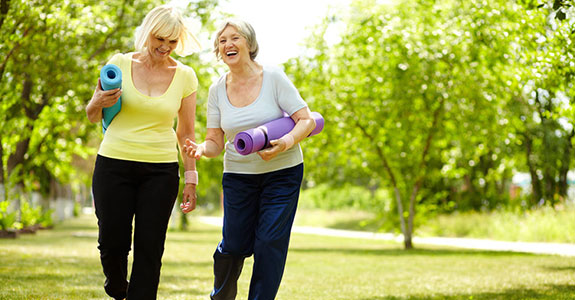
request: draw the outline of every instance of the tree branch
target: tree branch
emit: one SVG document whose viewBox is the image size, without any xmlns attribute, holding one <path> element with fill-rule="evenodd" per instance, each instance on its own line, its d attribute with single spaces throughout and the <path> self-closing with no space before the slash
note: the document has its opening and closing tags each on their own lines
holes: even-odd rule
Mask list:
<svg viewBox="0 0 575 300">
<path fill-rule="evenodd" d="M 91 60 L 106 49 L 108 40 L 115 34 L 116 34 L 123 25 L 123 22 L 126 8 L 127 4 L 131 1 L 127 0 L 124 0 L 124 1 L 121 7 L 120 13 L 118 16 L 115 29 L 108 32 L 110 32 L 105 38 L 101 46 L 91 54 L 88 60 Z"/>
<path fill-rule="evenodd" d="M 375 143 L 375 149 L 379 157 L 383 164 L 384 168 L 390 177 L 394 191 L 397 205 L 398 213 L 400 217 L 400 224 L 402 232 L 405 236 L 411 236 L 406 230 L 405 220 L 403 214 L 404 210 L 403 205 L 401 198 L 401 194 L 393 171 L 389 165 L 386 157 L 382 149 Z M 370 134 L 364 126 L 360 123 L 359 119 L 355 119 L 355 124 L 369 140 L 374 141 L 376 140 L 373 135 Z M 351 106 L 351 107 L 353 111 L 353 106 Z"/>
<path fill-rule="evenodd" d="M 564 0 L 554 0 L 553 6 L 553 10 L 557 11 L 556 12 L 556 14 L 555 18 L 559 20 L 565 20 L 566 18 L 566 13 L 562 10 L 563 8 L 563 6 L 568 6 L 565 2 Z"/>
<path fill-rule="evenodd" d="M 9 60 L 14 53 L 14 52 L 20 48 L 21 45 L 18 41 L 6 56 L 0 67 L 0 81 L 3 77 L 3 75 L 5 71 L 5 69 Z M 31 29 L 32 28 L 27 28 L 22 35 L 22 38 L 26 37 L 29 33 Z"/>
<path fill-rule="evenodd" d="M 28 137 L 23 140 L 19 141 L 16 145 L 16 147 L 15 152 L 10 155 L 8 159 L 7 170 L 8 168 L 8 174 L 10 174 L 16 167 L 17 166 L 23 163 L 25 154 L 27 153 L 29 146 L 30 138 Z"/>
<path fill-rule="evenodd" d="M 427 166 L 427 157 L 433 140 L 434 134 L 437 130 L 438 125 L 441 117 L 441 113 L 443 110 L 445 99 L 441 98 L 439 105 L 433 114 L 433 119 L 431 127 L 429 129 L 428 134 L 422 155 L 418 170 L 419 174 L 414 185 L 412 192 L 410 196 L 409 215 L 409 219 L 408 224 L 409 232 L 412 232 L 413 228 L 413 217 L 415 213 L 415 200 L 418 192 L 421 187 L 423 180 L 425 176 L 425 169 Z"/>
<path fill-rule="evenodd" d="M 4 170 L 5 169 L 3 157 L 4 154 L 3 147 L 1 140 L 0 141 L 0 184 L 4 184 L 5 181 Z M 3 201 L 5 199 L 0 199 L 0 201 Z"/>
</svg>

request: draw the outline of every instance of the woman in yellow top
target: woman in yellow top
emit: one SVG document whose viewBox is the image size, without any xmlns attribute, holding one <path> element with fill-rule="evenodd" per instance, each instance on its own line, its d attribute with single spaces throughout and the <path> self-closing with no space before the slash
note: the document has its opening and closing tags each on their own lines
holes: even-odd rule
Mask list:
<svg viewBox="0 0 575 300">
<path fill-rule="evenodd" d="M 117 65 L 123 73 L 122 88 L 103 91 L 100 80 L 86 109 L 90 122 L 99 122 L 102 117 L 102 109 L 113 105 L 122 95 L 122 108 L 108 127 L 99 149 L 94 171 L 92 188 L 99 229 L 98 247 L 105 276 L 105 292 L 114 299 L 156 299 L 167 227 L 179 187 L 178 156 L 177 143 L 182 147 L 187 139 L 194 140 L 194 132 L 197 80 L 194 70 L 169 56 L 173 51 L 182 57 L 200 49 L 199 43 L 185 24 L 181 15 L 174 7 L 160 6 L 149 12 L 136 32 L 135 47 L 137 52 L 114 55 L 108 63 Z M 184 201 L 193 209 L 196 203 L 196 192 L 197 176 L 195 160 L 186 156 L 182 157 L 185 169 Z M 128 255 L 131 248 L 132 224 L 134 218 L 134 256 L 131 276 L 128 283 L 127 276 Z M 175 133 L 172 124 L 176 116 L 178 121 Z"/>
</svg>

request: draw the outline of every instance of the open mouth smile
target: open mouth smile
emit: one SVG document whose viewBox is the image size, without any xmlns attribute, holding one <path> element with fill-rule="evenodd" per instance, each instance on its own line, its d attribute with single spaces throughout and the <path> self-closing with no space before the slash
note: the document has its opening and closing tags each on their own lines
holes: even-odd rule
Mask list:
<svg viewBox="0 0 575 300">
<path fill-rule="evenodd" d="M 165 50 L 157 49 L 157 53 L 158 51 L 161 55 L 165 55 L 169 53 L 169 51 Z"/>
</svg>

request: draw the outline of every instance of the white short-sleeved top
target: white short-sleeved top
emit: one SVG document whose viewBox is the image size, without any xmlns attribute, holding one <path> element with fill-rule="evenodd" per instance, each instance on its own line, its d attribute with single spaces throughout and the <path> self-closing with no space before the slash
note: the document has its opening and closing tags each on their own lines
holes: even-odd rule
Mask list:
<svg viewBox="0 0 575 300">
<path fill-rule="evenodd" d="M 255 101 L 244 107 L 235 107 L 229 101 L 226 90 L 226 74 L 222 76 L 210 87 L 208 100 L 207 119 L 207 128 L 219 128 L 223 130 L 227 139 L 225 147 L 224 162 L 224 172 L 247 174 L 257 174 L 270 172 L 295 166 L 303 162 L 302 150 L 298 144 L 268 161 L 264 161 L 256 152 L 245 156 L 238 153 L 233 144 L 236 134 L 261 125 L 284 116 L 284 112 L 290 115 L 307 106 L 298 91 L 282 70 L 276 67 L 264 66 L 262 87 L 259 95 Z"/>
</svg>

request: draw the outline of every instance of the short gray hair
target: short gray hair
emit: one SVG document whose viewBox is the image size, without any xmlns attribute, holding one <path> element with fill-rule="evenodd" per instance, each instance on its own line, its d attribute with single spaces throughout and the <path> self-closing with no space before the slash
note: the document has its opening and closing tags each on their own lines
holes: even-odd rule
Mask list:
<svg viewBox="0 0 575 300">
<path fill-rule="evenodd" d="M 229 26 L 233 26 L 247 41 L 248 46 L 251 60 L 255 60 L 259 51 L 259 46 L 256 37 L 255 31 L 251 25 L 247 22 L 242 20 L 236 19 L 227 19 L 221 25 L 216 33 L 214 41 L 214 47 L 213 51 L 215 54 L 217 59 L 221 59 L 219 51 L 219 38 L 225 29 Z"/>
</svg>

